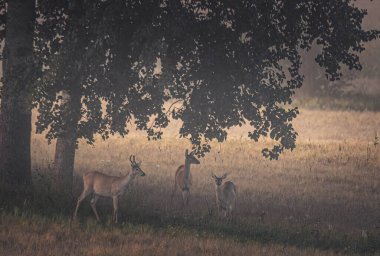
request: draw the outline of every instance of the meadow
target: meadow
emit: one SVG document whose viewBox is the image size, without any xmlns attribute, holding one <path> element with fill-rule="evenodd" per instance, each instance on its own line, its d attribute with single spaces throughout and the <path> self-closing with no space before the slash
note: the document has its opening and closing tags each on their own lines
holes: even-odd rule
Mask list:
<svg viewBox="0 0 380 256">
<path fill-rule="evenodd" d="M 52 173 L 51 167 L 54 154 L 54 143 L 49 146 L 42 135 L 34 135 L 32 139 L 32 153 L 35 197 L 17 204 L 3 204 L 0 210 L 0 255 L 7 255 L 329 255 L 380 255 L 380 145 L 375 146 L 376 131 L 380 133 L 380 112 L 316 110 L 301 109 L 299 117 L 293 123 L 299 134 L 296 150 L 286 152 L 276 161 L 269 161 L 261 156 L 261 149 L 271 144 L 269 140 L 263 139 L 256 143 L 247 139 L 248 127 L 231 129 L 227 142 L 220 144 L 214 142 L 212 150 L 205 158 L 200 159 L 201 164 L 191 167 L 193 177 L 190 204 L 187 208 L 182 207 L 180 192 L 171 200 L 175 169 L 183 163 L 185 149 L 190 147 L 189 142 L 178 137 L 179 123 L 172 122 L 164 132 L 164 138 L 159 141 L 148 141 L 144 133 L 133 130 L 126 138 L 113 137 L 104 142 L 99 137 L 93 147 L 81 141 L 76 156 L 73 198 L 57 195 L 50 181 Z M 71 216 L 82 187 L 81 174 L 94 170 L 113 175 L 123 175 L 130 171 L 129 157 L 132 153 L 142 162 L 142 168 L 148 175 L 137 179 L 120 200 L 121 224 L 111 224 L 112 201 L 106 198 L 99 200 L 98 210 L 103 222 L 97 223 L 87 200 L 79 208 L 79 220 L 72 221 Z M 211 172 L 219 175 L 228 172 L 228 180 L 232 180 L 237 186 L 238 195 L 236 216 L 233 221 L 219 220 L 216 215 L 215 192 Z M 10 196 L 3 193 L 2 198 Z"/>
</svg>

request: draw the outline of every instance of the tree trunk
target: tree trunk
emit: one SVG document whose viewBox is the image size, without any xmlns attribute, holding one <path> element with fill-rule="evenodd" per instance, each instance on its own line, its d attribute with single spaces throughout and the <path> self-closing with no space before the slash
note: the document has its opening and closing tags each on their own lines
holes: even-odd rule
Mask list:
<svg viewBox="0 0 380 256">
<path fill-rule="evenodd" d="M 31 110 L 32 88 L 36 70 L 33 52 L 33 37 L 35 17 L 35 0 L 14 0 L 8 1 L 7 10 L 6 32 L 3 65 L 3 85 L 1 89 L 0 126 L 0 183 L 11 185 L 31 185 L 31 158 L 30 154 L 31 132 Z"/>
<path fill-rule="evenodd" d="M 71 194 L 73 185 L 73 175 L 75 156 L 77 137 L 77 128 L 78 122 L 80 118 L 80 106 L 81 108 L 80 95 L 77 93 L 73 94 L 66 91 L 62 91 L 63 95 L 62 106 L 62 113 L 63 121 L 62 130 L 60 134 L 57 138 L 56 145 L 54 165 L 55 170 L 56 174 L 56 189 L 60 192 L 66 194 Z"/>
<path fill-rule="evenodd" d="M 82 24 L 84 24 L 85 13 L 84 1 L 71 1 L 69 7 L 69 19 L 67 27 L 69 33 L 65 36 L 64 41 L 61 47 L 62 51 L 70 54 L 64 58 L 69 57 L 70 68 L 65 66 L 59 67 L 64 69 L 70 74 L 64 82 L 66 90 L 61 91 L 62 95 L 62 125 L 61 130 L 57 137 L 54 165 L 56 176 L 56 187 L 58 192 L 67 195 L 71 195 L 73 186 L 73 174 L 75 158 L 76 144 L 78 136 L 77 131 L 78 127 L 78 123 L 81 117 L 81 90 L 82 64 L 82 56 L 76 53 L 82 52 L 85 47 L 83 44 L 83 39 L 86 35 L 86 31 Z"/>
<path fill-rule="evenodd" d="M 73 173 L 75 157 L 76 143 L 76 133 L 67 133 L 57 138 L 56 145 L 54 165 L 56 173 L 56 186 L 57 190 L 61 192 L 70 194 L 72 192 L 73 178 Z"/>
<path fill-rule="evenodd" d="M 319 46 L 314 44 L 308 52 L 303 52 L 302 56 L 302 60 L 303 64 L 301 67 L 301 74 L 305 75 L 303 84 L 300 91 L 304 96 L 316 96 L 320 95 L 323 89 L 323 85 L 326 85 L 328 82 L 324 75 L 324 71 L 315 61 L 316 56 L 322 52 Z"/>
</svg>

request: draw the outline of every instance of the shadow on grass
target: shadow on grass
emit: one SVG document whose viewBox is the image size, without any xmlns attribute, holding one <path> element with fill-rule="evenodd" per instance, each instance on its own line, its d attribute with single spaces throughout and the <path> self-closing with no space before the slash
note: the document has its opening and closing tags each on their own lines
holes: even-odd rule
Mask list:
<svg viewBox="0 0 380 256">
<path fill-rule="evenodd" d="M 227 238 L 243 243 L 252 241 L 264 244 L 280 244 L 286 246 L 295 246 L 301 248 L 313 248 L 323 250 L 334 250 L 343 252 L 364 253 L 368 253 L 380 251 L 379 234 L 362 237 L 349 237 L 343 234 L 332 231 L 323 232 L 319 230 L 315 230 L 308 228 L 295 229 L 288 226 L 272 226 L 264 224 L 259 221 L 236 220 L 232 222 L 224 222 L 217 219 L 213 214 L 196 215 L 189 215 L 184 212 L 180 214 L 157 212 L 150 212 L 151 209 L 146 208 L 126 209 L 123 204 L 121 208 L 123 216 L 121 224 L 116 226 L 121 229 L 125 229 L 126 233 L 132 227 L 137 227 L 141 225 L 148 226 L 157 231 L 171 234 L 170 230 L 193 234 L 200 237 L 213 236 L 217 238 Z M 65 195 L 60 195 L 49 191 L 49 187 L 43 187 L 43 189 L 34 190 L 32 198 L 29 190 L 14 191 L 3 187 L 0 192 L 0 199 L 1 211 L 6 214 L 11 214 L 27 218 L 32 215 L 39 215 L 52 221 L 58 217 L 67 221 L 71 219 L 75 204 L 76 198 Z M 80 210 L 79 219 L 82 224 L 84 219 L 95 218 L 89 206 L 89 199 L 82 203 L 88 207 L 82 205 Z M 110 202 L 104 200 L 99 203 L 99 211 L 102 216 L 111 217 L 112 207 Z M 106 224 L 99 224 L 99 226 L 107 227 L 109 220 Z M 194 198 L 195 201 L 200 199 Z"/>
<path fill-rule="evenodd" d="M 128 222 L 135 224 L 140 224 L 149 225 L 158 229 L 164 229 L 168 227 L 173 227 L 190 231 L 199 235 L 206 234 L 211 234 L 219 237 L 230 238 L 240 242 L 248 242 L 253 241 L 264 244 L 274 244 L 290 245 L 302 248 L 312 248 L 324 250 L 330 249 L 340 251 L 349 251 L 359 253 L 374 252 L 380 250 L 379 236 L 369 236 L 365 238 L 350 238 L 344 235 L 333 232 L 321 232 L 317 230 L 306 229 L 298 230 L 291 230 L 286 227 L 282 227 L 278 226 L 274 227 L 257 222 L 248 224 L 239 222 L 226 223 L 219 221 L 213 216 L 197 218 L 175 217 L 164 217 L 161 215 L 129 211 L 127 216 Z"/>
</svg>

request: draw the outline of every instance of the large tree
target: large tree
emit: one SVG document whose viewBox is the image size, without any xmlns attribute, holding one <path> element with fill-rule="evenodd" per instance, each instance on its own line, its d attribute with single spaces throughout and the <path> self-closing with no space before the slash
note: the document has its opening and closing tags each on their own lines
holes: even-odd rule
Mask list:
<svg viewBox="0 0 380 256">
<path fill-rule="evenodd" d="M 133 90 L 132 86 L 137 86 L 138 74 L 132 70 L 135 63 L 141 56 L 140 52 L 144 51 L 146 44 L 137 42 L 145 32 L 144 27 L 150 26 L 155 15 L 149 15 L 153 12 L 157 12 L 159 5 L 158 1 L 144 1 L 144 3 L 124 3 L 124 1 L 78 1 L 70 5 L 64 5 L 58 8 L 47 1 L 41 1 L 41 22 L 38 27 L 38 52 L 44 62 L 45 70 L 35 93 L 35 99 L 38 104 L 41 115 L 38 116 L 37 131 L 41 132 L 48 129 L 47 136 L 49 140 L 56 138 L 55 169 L 57 174 L 57 180 L 66 190 L 70 191 L 72 180 L 73 165 L 77 140 L 81 138 L 87 139 L 89 143 L 93 143 L 95 133 L 100 132 L 105 138 L 114 133 L 127 134 L 125 124 L 130 118 L 124 114 L 115 114 L 114 108 L 121 110 L 124 94 L 130 95 L 129 104 L 127 111 L 135 117 L 136 122 L 141 124 L 141 129 L 145 126 L 149 115 L 155 114 L 161 108 L 151 103 L 152 99 L 144 97 L 149 88 L 137 91 Z M 105 100 L 107 104 L 107 115 L 102 117 L 102 104 Z M 116 49 L 118 56 L 114 58 L 110 48 Z M 54 36 L 50 33 L 52 29 L 61 36 Z M 138 105 L 154 106 L 150 108 L 142 108 Z M 56 11 L 56 18 L 49 19 Z M 154 65 L 155 60 L 151 59 L 150 66 Z M 111 59 L 113 64 L 112 72 L 110 68 Z M 114 84 L 120 85 L 114 88 Z"/>
<path fill-rule="evenodd" d="M 0 180 L 3 184 L 20 185 L 31 185 L 31 159 L 30 154 L 31 126 L 32 92 L 33 82 L 36 77 L 37 68 L 33 52 L 34 25 L 35 23 L 35 0 L 13 0 L 8 2 L 6 7 L 6 1 L 0 1 L 1 29 L 1 41 L 5 39 L 2 57 L 3 65 L 3 84 L 1 88 L 0 139 Z"/>
<path fill-rule="evenodd" d="M 361 26 L 366 11 L 355 7 L 352 1 L 290 1 L 271 0 L 267 1 L 233 1 L 229 2 L 219 1 L 188 1 L 182 2 L 168 1 L 165 40 L 168 49 L 162 58 L 164 69 L 170 69 L 171 79 L 166 88 L 170 97 L 183 100 L 182 107 L 173 111 L 173 118 L 182 120 L 181 135 L 190 139 L 195 150 L 201 154 L 209 150 L 209 141 L 215 139 L 222 142 L 227 138 L 228 128 L 248 122 L 253 127 L 248 136 L 256 141 L 262 136 L 268 136 L 277 143 L 270 149 L 263 149 L 263 155 L 275 160 L 284 149 L 293 149 L 295 145 L 296 133 L 293 128 L 291 122 L 298 112 L 297 108 L 289 108 L 287 104 L 291 103 L 295 90 L 302 85 L 303 77 L 299 74 L 301 49 L 308 50 L 315 42 L 322 50 L 315 60 L 326 72 L 326 77 L 331 80 L 339 79 L 341 75 L 340 69 L 343 64 L 350 69 L 362 69 L 357 54 L 364 50 L 363 43 L 374 39 L 379 36 L 379 31 L 364 31 Z"/>
<path fill-rule="evenodd" d="M 41 1 L 39 8 L 40 17 L 42 21 L 37 28 L 37 51 L 38 55 L 44 62 L 45 69 L 36 89 L 35 97 L 36 103 L 40 105 L 40 111 L 55 111 L 50 104 L 40 104 L 47 98 L 58 95 L 58 100 L 54 102 L 56 106 L 59 106 L 59 111 L 55 112 L 55 116 L 59 119 L 60 123 L 52 122 L 49 124 L 54 126 L 56 140 L 56 147 L 54 163 L 54 169 L 56 173 L 55 181 L 57 190 L 66 190 L 71 191 L 74 160 L 76 145 L 78 137 L 78 123 L 81 118 L 81 99 L 83 91 L 82 85 L 85 85 L 88 78 L 86 70 L 90 66 L 95 66 L 97 63 L 87 54 L 85 49 L 88 48 L 88 44 L 93 38 L 87 29 L 89 19 L 85 14 L 88 7 L 85 1 L 72 1 L 74 2 L 61 1 L 59 5 L 55 4 L 51 5 L 51 1 Z M 48 134 L 49 139 L 53 138 Z"/>
<path fill-rule="evenodd" d="M 323 49 L 316 59 L 317 63 L 325 69 L 327 77 L 332 80 L 339 79 L 341 64 L 353 69 L 361 69 L 357 53 L 364 51 L 363 43 L 374 39 L 379 35 L 379 31 L 364 31 L 361 26 L 366 11 L 358 9 L 349 0 L 327 1 L 284 1 L 280 0 L 232 1 L 77 1 L 75 6 L 66 5 L 58 8 L 49 1 L 40 1 L 55 10 L 43 12 L 36 45 L 46 69 L 35 94 L 35 99 L 39 106 L 40 113 L 37 125 L 39 133 L 46 130 L 48 139 L 63 138 L 65 134 L 72 134 L 69 149 L 81 137 L 93 142 L 95 133 L 99 133 L 106 139 L 112 134 L 118 133 L 124 136 L 128 133 L 128 123 L 133 120 L 139 129 L 146 130 L 149 138 L 158 139 L 162 134 L 161 129 L 169 123 L 169 116 L 184 121 L 179 133 L 191 141 L 196 152 L 201 155 L 210 150 L 209 141 L 214 140 L 223 141 L 227 138 L 228 128 L 248 122 L 252 127 L 249 137 L 257 141 L 261 136 L 270 136 L 277 143 L 272 149 L 263 149 L 263 155 L 275 160 L 283 150 L 295 148 L 296 133 L 290 123 L 299 111 L 288 106 L 296 89 L 302 85 L 302 77 L 299 73 L 300 63 L 299 49 L 309 50 L 314 42 Z M 69 95 L 68 100 L 76 102 L 72 107 L 68 105 L 56 94 L 64 89 Z M 169 99 L 180 101 L 180 106 L 167 110 L 162 106 Z M 158 58 L 161 63 L 161 71 L 158 75 L 155 70 Z M 102 110 L 102 102 L 106 103 L 106 108 Z M 149 120 L 151 116 L 155 117 L 151 124 Z M 68 162 L 72 170 L 73 160 Z M 58 32 L 51 34 L 52 28 Z M 74 157 L 72 149 L 69 157 Z"/>
</svg>

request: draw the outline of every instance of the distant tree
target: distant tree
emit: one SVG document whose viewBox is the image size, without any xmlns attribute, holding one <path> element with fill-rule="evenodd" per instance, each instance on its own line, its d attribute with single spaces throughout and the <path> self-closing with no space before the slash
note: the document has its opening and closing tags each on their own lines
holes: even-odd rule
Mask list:
<svg viewBox="0 0 380 256">
<path fill-rule="evenodd" d="M 314 44 L 309 51 L 301 51 L 301 59 L 302 63 L 300 72 L 304 77 L 304 81 L 300 93 L 305 96 L 319 96 L 323 90 L 325 86 L 329 81 L 324 74 L 324 69 L 318 65 L 315 60 L 316 56 L 321 53 L 321 49 Z"/>
<path fill-rule="evenodd" d="M 348 86 L 352 86 L 353 79 L 360 77 L 367 77 L 374 78 L 379 77 L 379 72 L 380 67 L 377 63 L 380 49 L 380 41 L 365 44 L 364 40 L 359 46 L 367 49 L 362 53 L 362 49 L 357 52 L 361 64 L 354 68 L 350 65 L 342 66 L 339 72 L 339 79 L 334 79 L 331 82 L 328 76 L 327 78 L 324 73 L 323 66 L 321 68 L 315 61 L 318 55 L 320 55 L 322 51 L 321 45 L 313 44 L 311 49 L 308 52 L 302 51 L 302 65 L 301 72 L 305 77 L 304 84 L 301 90 L 303 93 L 309 96 L 324 96 L 328 95 L 336 97 L 344 96 L 343 92 Z M 340 26 L 339 30 L 343 31 L 350 30 L 341 24 L 345 23 L 345 19 L 352 17 L 355 19 L 358 16 L 357 21 L 353 22 L 352 28 L 357 28 L 355 34 L 351 35 L 356 37 L 360 35 L 359 31 L 363 24 L 363 19 L 368 13 L 368 9 L 363 9 L 358 11 L 358 10 L 350 12 L 342 19 L 341 15 L 336 17 L 336 21 Z M 365 1 L 359 2 L 351 1 L 356 7 L 371 8 L 371 5 L 376 8 L 376 3 L 372 3 L 369 1 Z M 372 21 L 372 27 L 376 27 L 376 21 Z M 347 40 L 351 41 L 355 40 L 347 37 Z M 374 14 L 371 19 L 377 18 Z M 369 17 L 367 17 L 367 24 Z"/>
<path fill-rule="evenodd" d="M 5 44 L 2 55 L 3 67 L 3 84 L 1 88 L 0 133 L 0 181 L 2 184 L 21 185 L 31 185 L 31 160 L 30 153 L 31 131 L 32 89 L 33 82 L 37 75 L 38 70 L 34 56 L 33 49 L 33 44 L 35 17 L 35 0 L 12 0 L 7 3 L 4 0 L 0 2 L 0 41 Z"/>
</svg>

